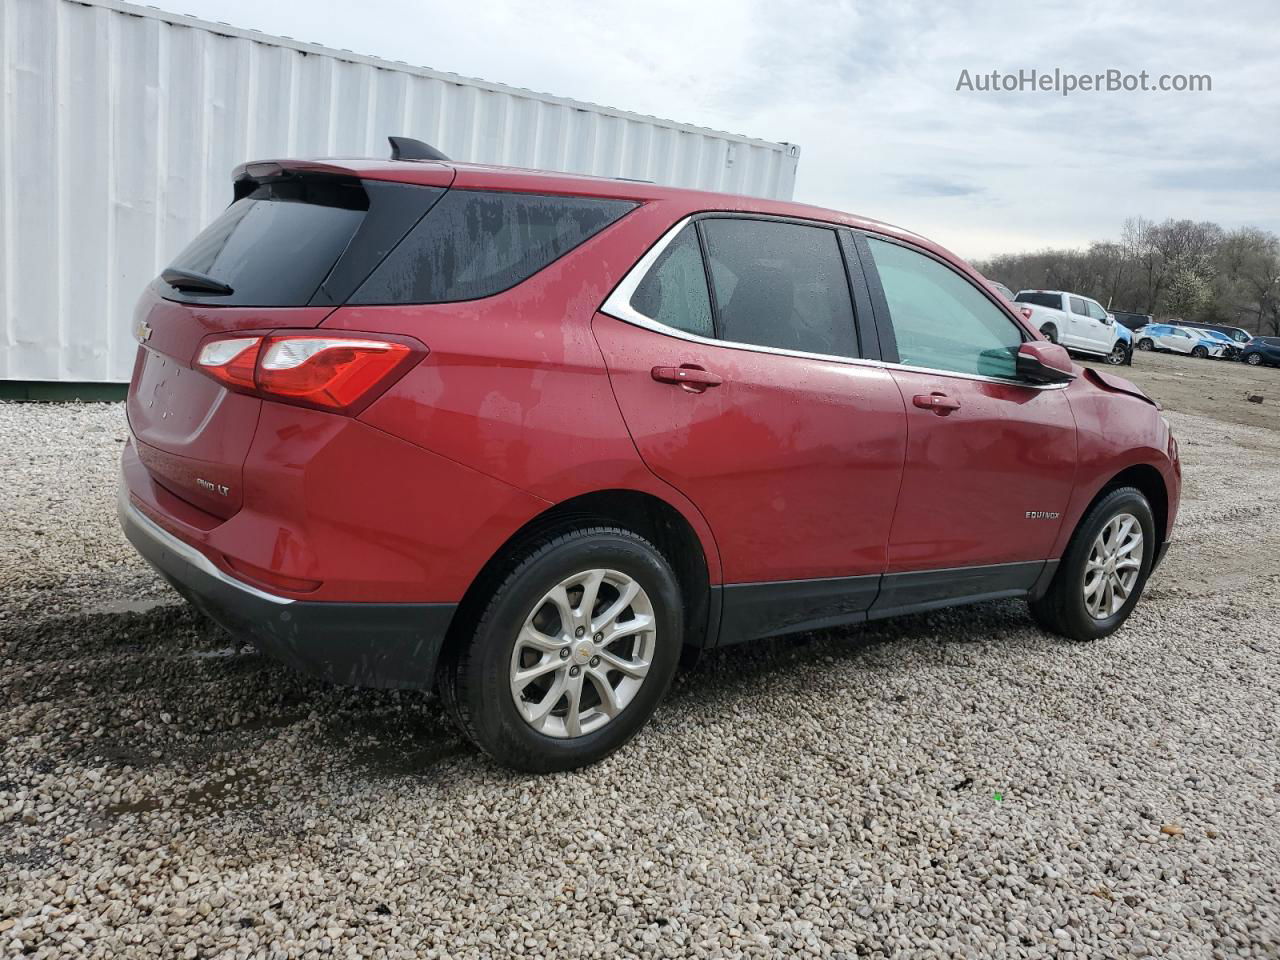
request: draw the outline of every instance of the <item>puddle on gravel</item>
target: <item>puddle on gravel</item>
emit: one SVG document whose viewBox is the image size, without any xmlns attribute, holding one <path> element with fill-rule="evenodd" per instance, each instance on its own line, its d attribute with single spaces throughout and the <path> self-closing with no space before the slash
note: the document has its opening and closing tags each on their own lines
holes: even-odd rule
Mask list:
<svg viewBox="0 0 1280 960">
<path fill-rule="evenodd" d="M 171 597 L 161 597 L 157 598 L 131 599 L 124 598 L 108 601 L 85 608 L 83 612 L 86 615 L 112 615 L 130 613 L 146 613 L 159 607 L 172 606 L 177 606 Z"/>
<path fill-rule="evenodd" d="M 444 761 L 465 755 L 469 752 L 468 745 L 459 737 L 419 745 L 391 744 L 378 743 L 351 747 L 356 760 L 370 773 L 385 776 L 419 775 L 429 773 L 433 767 Z"/>
<path fill-rule="evenodd" d="M 227 658 L 242 655 L 242 649 L 238 646 L 229 646 L 208 650 L 199 650 L 190 652 L 186 655 L 189 659 L 200 660 L 209 660 Z"/>
<path fill-rule="evenodd" d="M 255 768 L 239 768 L 217 774 L 201 786 L 175 793 L 174 798 L 168 809 L 186 813 L 219 812 L 262 805 L 271 795 L 264 785 L 268 775 Z M 140 814 L 162 809 L 164 805 L 161 797 L 152 796 L 109 805 L 104 810 L 105 815 L 112 818 L 132 814 Z"/>
</svg>

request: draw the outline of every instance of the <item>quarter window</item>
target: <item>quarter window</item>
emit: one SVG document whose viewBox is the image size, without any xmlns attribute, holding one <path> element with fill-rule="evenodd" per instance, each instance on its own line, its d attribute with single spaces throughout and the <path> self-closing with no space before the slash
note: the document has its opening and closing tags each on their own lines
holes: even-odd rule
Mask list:
<svg viewBox="0 0 1280 960">
<path fill-rule="evenodd" d="M 692 224 L 685 227 L 665 249 L 637 287 L 630 301 L 632 308 L 647 317 L 670 327 L 708 338 L 714 337 L 714 331 L 709 293 L 696 229 Z"/>
<path fill-rule="evenodd" d="M 469 300 L 494 295 L 522 282 L 633 209 L 636 204 L 623 200 L 497 192 L 450 190 L 382 262 L 349 301 L 354 304 L 435 303 Z"/>
<path fill-rule="evenodd" d="M 1015 378 L 1016 354 L 1024 339 L 1020 328 L 968 280 L 936 260 L 898 244 L 867 237 L 884 292 L 902 364 L 969 374 Z"/>
<path fill-rule="evenodd" d="M 719 321 L 719 335 L 723 340 L 818 354 L 847 357 L 858 356 L 853 311 L 845 268 L 835 231 L 827 228 L 787 222 L 731 218 L 713 218 L 701 221 Z"/>
</svg>

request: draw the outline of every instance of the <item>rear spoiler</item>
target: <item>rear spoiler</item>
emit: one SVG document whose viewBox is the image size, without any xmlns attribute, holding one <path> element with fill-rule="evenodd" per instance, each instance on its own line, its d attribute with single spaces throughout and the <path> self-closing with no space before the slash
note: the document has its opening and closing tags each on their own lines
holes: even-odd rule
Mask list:
<svg viewBox="0 0 1280 960">
<path fill-rule="evenodd" d="M 236 166 L 232 172 L 232 178 L 234 183 L 254 183 L 294 174 L 310 174 L 366 180 L 389 181 L 447 188 L 453 183 L 456 172 L 452 164 L 439 161 L 422 161 L 411 163 L 387 159 L 346 158 L 291 159 L 284 158 L 249 161 Z"/>
<path fill-rule="evenodd" d="M 1148 402 L 1159 410 L 1163 409 L 1160 403 L 1153 399 L 1134 383 L 1124 378 L 1089 367 L 1084 367 L 1085 377 L 1101 388 L 1110 392 L 1126 394 Z"/>
</svg>

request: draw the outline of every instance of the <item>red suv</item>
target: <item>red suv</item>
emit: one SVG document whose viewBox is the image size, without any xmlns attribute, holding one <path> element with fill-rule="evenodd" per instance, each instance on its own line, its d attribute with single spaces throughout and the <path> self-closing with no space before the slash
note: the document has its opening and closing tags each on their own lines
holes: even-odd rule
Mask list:
<svg viewBox="0 0 1280 960">
<path fill-rule="evenodd" d="M 1110 634 L 1128 617 L 1169 542 L 1181 488 L 1177 446 L 1157 405 L 1127 380 L 1074 365 L 1061 348 L 1045 341 L 966 264 L 920 236 L 877 222 L 808 206 L 614 180 L 437 161 L 286 160 L 245 164 L 234 173 L 234 202 L 146 290 L 137 309 L 138 352 L 127 405 L 132 437 L 124 452 L 120 518 L 131 542 L 192 603 L 269 654 L 333 680 L 362 686 L 437 687 L 466 735 L 501 762 L 533 771 L 571 768 L 604 757 L 634 735 L 664 697 L 684 647 L 703 648 L 995 598 L 1024 597 L 1042 626 L 1081 641 Z"/>
</svg>

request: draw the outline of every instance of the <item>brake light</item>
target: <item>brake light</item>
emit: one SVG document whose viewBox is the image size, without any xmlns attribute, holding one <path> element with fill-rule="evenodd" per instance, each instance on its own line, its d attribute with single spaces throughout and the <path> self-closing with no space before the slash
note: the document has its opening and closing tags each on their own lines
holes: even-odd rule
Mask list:
<svg viewBox="0 0 1280 960">
<path fill-rule="evenodd" d="M 354 413 L 368 404 L 427 352 L 425 348 L 406 337 L 386 338 L 367 335 L 337 336 L 318 334 L 280 334 L 209 339 L 200 349 L 195 367 L 228 387 L 268 399 L 304 405 L 335 412 Z"/>
<path fill-rule="evenodd" d="M 258 364 L 257 385 L 260 392 L 266 395 L 292 399 L 324 408 L 338 410 L 348 408 L 380 383 L 408 357 L 410 349 L 402 343 L 349 338 L 311 337 L 273 337 L 265 341 Z"/>
</svg>

